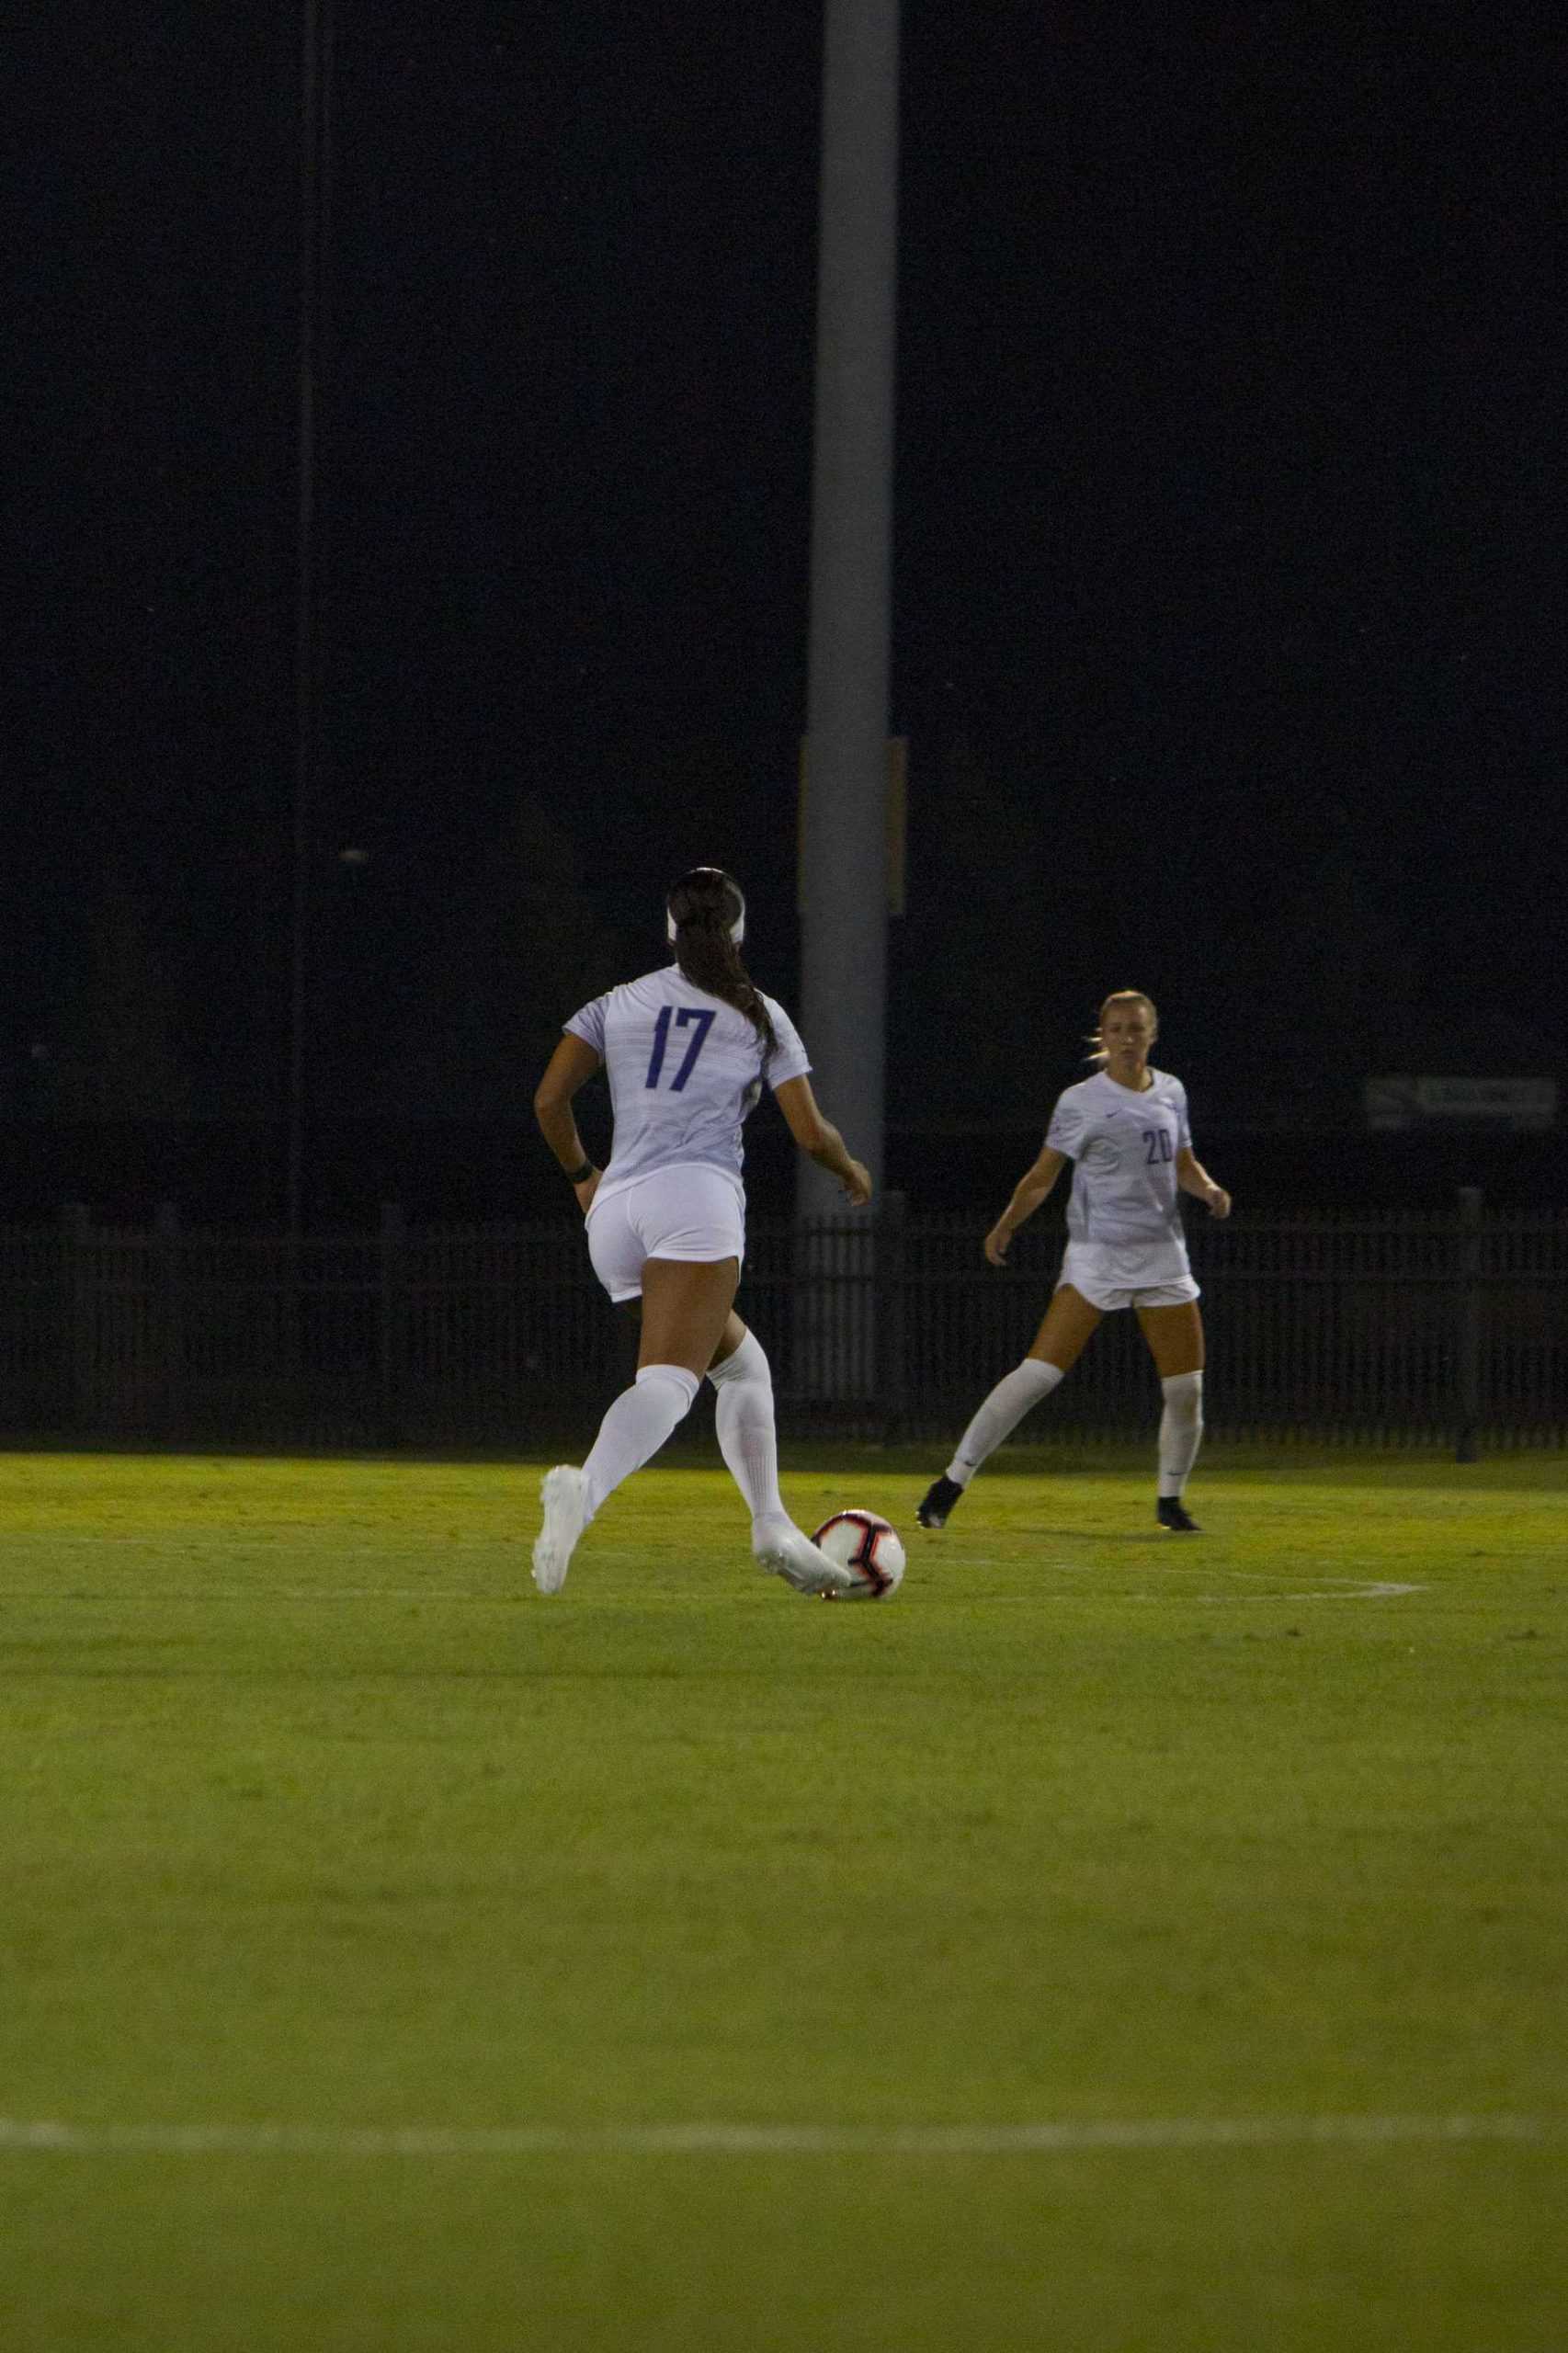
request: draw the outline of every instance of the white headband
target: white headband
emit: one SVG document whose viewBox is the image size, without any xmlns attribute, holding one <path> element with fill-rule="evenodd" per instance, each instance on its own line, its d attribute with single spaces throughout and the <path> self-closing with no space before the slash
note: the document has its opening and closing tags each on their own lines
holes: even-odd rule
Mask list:
<svg viewBox="0 0 1568 2353">
<path fill-rule="evenodd" d="M 739 945 L 744 941 L 745 934 L 745 909 L 744 896 L 737 886 L 732 882 L 729 886 L 734 890 L 736 897 L 740 900 L 740 912 L 736 919 L 729 927 L 729 937 L 734 944 Z M 666 911 L 666 937 L 669 943 L 674 944 L 677 937 L 677 926 L 674 915 Z"/>
</svg>

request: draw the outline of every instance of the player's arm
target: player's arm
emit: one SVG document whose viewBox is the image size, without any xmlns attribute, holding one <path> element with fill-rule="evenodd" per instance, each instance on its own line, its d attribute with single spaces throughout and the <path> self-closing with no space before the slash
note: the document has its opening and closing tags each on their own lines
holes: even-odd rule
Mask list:
<svg viewBox="0 0 1568 2353">
<path fill-rule="evenodd" d="M 872 1182 L 867 1167 L 849 1154 L 839 1131 L 824 1114 L 815 1100 L 808 1077 L 802 1075 L 782 1081 L 773 1092 L 795 1142 L 809 1157 L 837 1177 L 851 1206 L 865 1206 L 871 1199 Z"/>
<path fill-rule="evenodd" d="M 601 1057 L 594 1048 L 572 1032 L 564 1032 L 535 1091 L 533 1101 L 536 1119 L 546 1142 L 573 1185 L 579 1207 L 586 1212 L 601 1176 L 585 1153 L 572 1107 L 575 1094 L 600 1067 Z"/>
<path fill-rule="evenodd" d="M 1230 1194 L 1214 1181 L 1198 1161 L 1190 1146 L 1182 1146 L 1177 1154 L 1176 1165 L 1177 1183 L 1181 1190 L 1203 1201 L 1214 1217 L 1222 1220 L 1231 1214 L 1232 1201 Z"/>
<path fill-rule="evenodd" d="M 984 1239 L 983 1247 L 987 1259 L 995 1266 L 1004 1265 L 1013 1233 L 1039 1209 L 1053 1188 L 1067 1156 L 1047 1143 L 1015 1188 L 1006 1208 Z"/>
</svg>

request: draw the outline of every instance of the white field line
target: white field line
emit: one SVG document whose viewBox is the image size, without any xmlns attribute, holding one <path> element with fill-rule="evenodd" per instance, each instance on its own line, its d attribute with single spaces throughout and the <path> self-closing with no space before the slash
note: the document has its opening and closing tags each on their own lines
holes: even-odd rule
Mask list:
<svg viewBox="0 0 1568 2353">
<path fill-rule="evenodd" d="M 1380 1600 L 1405 1596 L 1427 1589 L 1423 1584 L 1387 1581 L 1370 1581 L 1364 1584 L 1341 1583 L 1340 1588 L 1289 1592 L 1269 1591 L 1227 1594 L 1201 1594 L 1190 1597 L 1200 1604 L 1247 1604 L 1262 1601 L 1283 1601 L 1291 1602 Z"/>
<path fill-rule="evenodd" d="M 429 1584 L 415 1587 L 372 1586 L 342 1587 L 271 1586 L 259 1582 L 240 1586 L 174 1586 L 165 1588 L 99 1587 L 73 1589 L 0 1588 L 0 1597 L 12 1604 L 147 1606 L 195 1602 L 336 1604 L 364 1601 L 512 1606 L 536 1598 L 528 1585 L 468 1589 L 446 1586 L 434 1576 Z M 1334 1589 L 1181 1594 L 1174 1587 L 1122 1594 L 1116 1598 L 1135 1602 L 1187 1601 L 1200 1605 L 1243 1606 L 1271 1603 L 1380 1601 L 1428 1590 L 1421 1584 L 1377 1581 Z M 990 1606 L 1043 1608 L 1078 1598 L 1077 1594 L 1035 1594 L 994 1597 Z"/>
<path fill-rule="evenodd" d="M 1477 2143 L 1568 2144 L 1568 2118 L 1458 2114 L 1446 2116 L 1339 2116 L 1214 2119 L 1092 2120 L 1006 2125 L 855 2126 L 707 2124 L 366 2129 L 267 2124 L 74 2124 L 0 2119 L 0 2154 L 434 2158 L 502 2158 L 531 2156 L 835 2155 L 930 2157 L 1327 2147 L 1368 2148 Z"/>
<path fill-rule="evenodd" d="M 114 1587 L 58 1591 L 0 1588 L 0 1598 L 12 1602 L 116 1604 L 135 1607 L 190 1601 L 290 1602 L 411 1601 L 510 1604 L 532 1597 L 532 1589 L 520 1584 L 516 1588 L 473 1589 L 449 1587 L 433 1581 L 430 1585 L 410 1588 L 382 1586 L 344 1587 L 288 1587 L 256 1584 L 241 1587 L 185 1586 L 146 1589 Z"/>
</svg>

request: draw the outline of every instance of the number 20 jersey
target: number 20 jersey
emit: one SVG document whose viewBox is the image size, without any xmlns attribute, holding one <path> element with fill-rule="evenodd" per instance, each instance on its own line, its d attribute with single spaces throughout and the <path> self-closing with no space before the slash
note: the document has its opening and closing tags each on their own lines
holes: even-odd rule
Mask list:
<svg viewBox="0 0 1568 2353">
<path fill-rule="evenodd" d="M 810 1072 L 811 1064 L 799 1033 L 779 1003 L 764 995 L 778 1042 L 772 1054 L 746 1016 L 687 980 L 676 964 L 621 985 L 591 1001 L 563 1025 L 598 1052 L 607 1069 L 614 1120 L 613 1151 L 596 1199 L 658 1168 L 684 1164 L 716 1166 L 741 1183 L 743 1122 L 759 1098 L 764 1081 L 773 1087 Z"/>
<path fill-rule="evenodd" d="M 1046 1143 L 1075 1163 L 1066 1222 L 1073 1242 L 1148 1245 L 1183 1237 L 1176 1164 L 1177 1154 L 1191 1143 L 1185 1088 L 1176 1076 L 1150 1069 L 1151 1086 L 1135 1094 L 1102 1072 L 1065 1090 L 1057 1102 L 1047 1134 Z"/>
</svg>

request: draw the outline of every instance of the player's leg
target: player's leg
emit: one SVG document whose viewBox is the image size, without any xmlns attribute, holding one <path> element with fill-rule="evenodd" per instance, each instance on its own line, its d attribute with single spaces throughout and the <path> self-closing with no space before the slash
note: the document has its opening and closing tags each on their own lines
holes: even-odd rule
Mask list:
<svg viewBox="0 0 1568 2353">
<path fill-rule="evenodd" d="M 932 1485 L 915 1511 L 919 1525 L 935 1529 L 943 1527 L 977 1469 L 1038 1404 L 1051 1393 L 1076 1361 L 1101 1320 L 1103 1312 L 1070 1284 L 1062 1284 L 1055 1292 L 1028 1353 L 990 1392 L 962 1435 L 947 1470 Z"/>
<path fill-rule="evenodd" d="M 650 1256 L 642 1269 L 642 1307 L 638 1364 L 640 1372 L 672 1364 L 688 1372 L 694 1382 L 699 1382 L 717 1353 L 731 1316 L 739 1279 L 739 1257 L 730 1256 L 712 1262 L 661 1258 Z"/>
<path fill-rule="evenodd" d="M 642 1312 L 637 1370 L 633 1382 L 610 1404 L 583 1469 L 583 1500 L 586 1525 L 615 1488 L 659 1450 L 689 1410 L 732 1309 L 739 1274 L 737 1258 L 703 1262 L 648 1258 L 642 1268 Z"/>
<path fill-rule="evenodd" d="M 1202 1398 L 1205 1351 L 1201 1318 L 1196 1301 L 1137 1309 L 1141 1327 L 1161 1379 L 1164 1406 L 1160 1427 L 1156 1516 L 1161 1526 L 1175 1533 L 1199 1533 L 1199 1524 L 1187 1513 L 1184 1500 L 1186 1483 L 1200 1446 L 1203 1427 Z"/>
<path fill-rule="evenodd" d="M 779 1489 L 774 1393 L 768 1358 L 756 1335 L 732 1311 L 707 1373 L 716 1392 L 715 1428 L 722 1457 L 751 1513 L 753 1553 L 764 1568 L 783 1577 L 798 1590 L 815 1593 L 852 1587 L 853 1576 L 826 1559 L 788 1516 Z"/>
<path fill-rule="evenodd" d="M 1062 1375 L 1072 1370 L 1103 1317 L 1104 1311 L 1072 1284 L 1062 1283 L 1056 1289 L 1025 1362 L 1034 1360 L 1045 1363 Z"/>
<path fill-rule="evenodd" d="M 732 1311 L 707 1373 L 715 1392 L 715 1428 L 722 1455 L 750 1511 L 754 1530 L 790 1524 L 779 1489 L 774 1392 L 768 1358 L 755 1333 Z"/>
<path fill-rule="evenodd" d="M 732 1192 L 721 1191 L 716 1200 L 686 1179 L 662 1186 L 652 1180 L 593 1207 L 586 1234 L 595 1271 L 616 1304 L 641 1300 L 641 1333 L 636 1379 L 612 1402 L 584 1466 L 557 1465 L 547 1473 L 541 1488 L 543 1525 L 533 1552 L 533 1577 L 541 1593 L 560 1590 L 582 1532 L 614 1489 L 657 1452 L 689 1409 L 731 1313 L 739 1273 L 742 1220 Z M 659 1258 L 657 1242 L 667 1234 L 683 1256 Z"/>
</svg>

